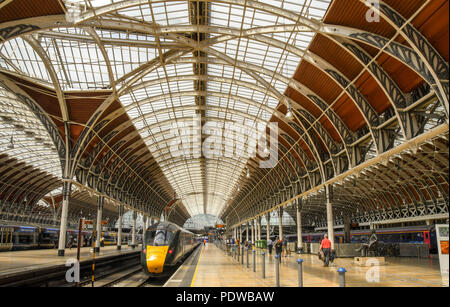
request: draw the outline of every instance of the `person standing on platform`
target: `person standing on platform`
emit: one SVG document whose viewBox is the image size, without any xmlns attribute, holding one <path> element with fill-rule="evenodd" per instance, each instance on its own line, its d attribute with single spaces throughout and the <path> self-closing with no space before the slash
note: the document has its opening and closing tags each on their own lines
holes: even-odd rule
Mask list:
<svg viewBox="0 0 450 307">
<path fill-rule="evenodd" d="M 330 259 L 331 246 L 331 242 L 328 238 L 327 233 L 326 235 L 325 233 L 324 238 L 321 242 L 320 249 L 323 253 L 324 257 L 323 262 L 324 260 L 324 266 L 327 267 L 328 267 Z"/>
<path fill-rule="evenodd" d="M 267 242 L 267 246 L 269 253 L 270 256 L 272 254 L 273 242 L 273 241 L 269 238 Z"/>
<path fill-rule="evenodd" d="M 281 262 L 281 257 L 283 249 L 283 243 L 281 239 L 278 239 L 275 245 L 275 250 L 276 254 L 280 259 Z"/>
</svg>

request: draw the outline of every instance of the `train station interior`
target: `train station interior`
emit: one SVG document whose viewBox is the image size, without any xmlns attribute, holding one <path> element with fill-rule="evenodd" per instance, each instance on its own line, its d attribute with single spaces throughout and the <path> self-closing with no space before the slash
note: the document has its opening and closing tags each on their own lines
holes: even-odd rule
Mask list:
<svg viewBox="0 0 450 307">
<path fill-rule="evenodd" d="M 449 0 L 4 0 L 0 0 L 0 287 L 230 287 L 449 287 Z"/>
</svg>

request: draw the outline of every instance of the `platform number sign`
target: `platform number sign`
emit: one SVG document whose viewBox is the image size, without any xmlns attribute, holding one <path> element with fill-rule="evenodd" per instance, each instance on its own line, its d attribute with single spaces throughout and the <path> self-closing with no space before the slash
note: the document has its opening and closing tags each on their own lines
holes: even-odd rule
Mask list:
<svg viewBox="0 0 450 307">
<path fill-rule="evenodd" d="M 439 255 L 439 259 L 441 271 L 442 274 L 449 274 L 449 225 L 442 224 L 440 225 L 436 225 L 437 244 L 438 246 Z"/>
</svg>

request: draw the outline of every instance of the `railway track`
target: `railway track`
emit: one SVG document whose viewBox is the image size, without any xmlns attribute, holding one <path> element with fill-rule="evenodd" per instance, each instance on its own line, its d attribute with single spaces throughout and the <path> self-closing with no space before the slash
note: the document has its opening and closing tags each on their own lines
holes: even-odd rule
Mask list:
<svg viewBox="0 0 450 307">
<path fill-rule="evenodd" d="M 177 270 L 189 257 L 196 249 L 187 255 L 184 260 L 171 270 L 171 272 L 165 276 L 161 277 L 155 278 L 150 277 L 143 272 L 141 265 L 136 265 L 125 268 L 122 267 L 117 270 L 106 273 L 95 280 L 93 286 L 90 280 L 86 280 L 82 283 L 78 284 L 84 287 L 153 287 L 160 287 L 164 286 L 167 282 Z"/>
<path fill-rule="evenodd" d="M 68 283 L 66 280 L 66 273 L 69 268 L 64 264 L 47 267 L 43 269 L 35 269 L 13 274 L 3 277 L 0 281 L 0 287 L 71 287 L 82 286 L 91 280 L 92 272 L 92 260 L 85 260 L 80 263 L 80 278 L 82 282 L 78 283 Z M 96 270 L 95 273 L 96 278 L 101 278 L 123 270 L 128 269 L 139 264 L 140 260 L 139 251 L 134 251 L 128 253 L 103 257 L 96 260 L 95 265 Z"/>
</svg>

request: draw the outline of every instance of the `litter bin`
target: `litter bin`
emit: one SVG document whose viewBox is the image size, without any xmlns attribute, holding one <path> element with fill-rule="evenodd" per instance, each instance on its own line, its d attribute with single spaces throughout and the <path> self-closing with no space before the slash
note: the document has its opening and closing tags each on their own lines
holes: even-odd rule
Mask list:
<svg viewBox="0 0 450 307">
<path fill-rule="evenodd" d="M 265 240 L 260 240 L 256 241 L 256 246 L 257 248 L 266 249 L 267 245 L 267 241 Z"/>
</svg>

